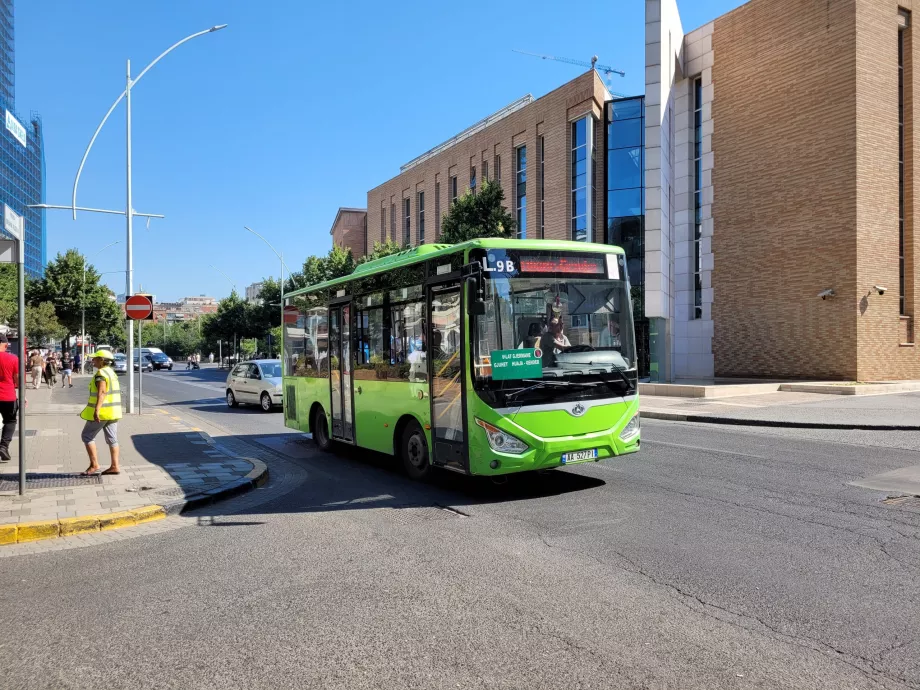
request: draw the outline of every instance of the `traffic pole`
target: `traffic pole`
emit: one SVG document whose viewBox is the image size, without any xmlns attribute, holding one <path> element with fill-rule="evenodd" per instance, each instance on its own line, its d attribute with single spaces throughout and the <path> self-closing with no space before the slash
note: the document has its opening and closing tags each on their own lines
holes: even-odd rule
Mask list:
<svg viewBox="0 0 920 690">
<path fill-rule="evenodd" d="M 20 345 L 18 394 L 19 398 L 19 495 L 24 495 L 26 486 L 25 438 L 26 440 L 25 427 L 26 418 L 25 411 L 26 404 L 25 395 L 25 367 L 26 345 L 25 318 L 25 299 L 24 295 L 25 285 L 24 250 L 24 240 L 20 238 L 18 242 L 19 258 L 19 273 L 18 278 L 19 286 L 18 309 L 19 307 L 18 322 L 19 341 Z"/>
</svg>

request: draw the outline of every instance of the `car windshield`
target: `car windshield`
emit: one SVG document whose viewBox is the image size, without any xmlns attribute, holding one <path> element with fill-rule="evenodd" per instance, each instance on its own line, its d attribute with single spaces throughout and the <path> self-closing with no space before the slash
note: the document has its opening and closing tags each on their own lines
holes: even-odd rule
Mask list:
<svg viewBox="0 0 920 690">
<path fill-rule="evenodd" d="M 282 375 L 281 366 L 280 362 L 271 362 L 267 363 L 259 363 L 263 378 L 280 378 Z"/>
<path fill-rule="evenodd" d="M 124 354 L 120 353 L 116 353 L 114 357 L 116 361 L 121 361 L 126 360 L 126 356 Z"/>
<path fill-rule="evenodd" d="M 154 353 L 152 356 L 155 361 L 165 361 L 168 359 L 166 355 L 161 353 Z"/>
<path fill-rule="evenodd" d="M 609 397 L 613 388 L 618 396 L 635 390 L 637 362 L 629 287 L 621 255 L 589 255 L 543 252 L 535 257 L 510 252 L 490 250 L 484 260 L 484 314 L 474 317 L 472 337 L 474 376 L 478 388 L 513 394 L 517 400 L 540 397 Z M 518 396 L 524 388 L 531 388 L 534 393 Z"/>
</svg>

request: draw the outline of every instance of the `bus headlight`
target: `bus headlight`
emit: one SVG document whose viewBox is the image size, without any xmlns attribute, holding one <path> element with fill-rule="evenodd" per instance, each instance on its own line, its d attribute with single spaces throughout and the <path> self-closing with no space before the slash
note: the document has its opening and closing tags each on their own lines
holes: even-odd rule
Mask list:
<svg viewBox="0 0 920 690">
<path fill-rule="evenodd" d="M 480 419 L 476 418 L 476 424 L 483 428 L 485 432 L 490 446 L 492 450 L 504 453 L 513 454 L 521 454 L 525 452 L 529 449 L 528 445 L 519 439 Z"/>
<path fill-rule="evenodd" d="M 627 424 L 619 434 L 620 440 L 627 441 L 638 435 L 640 428 L 640 415 L 637 413 Z"/>
</svg>

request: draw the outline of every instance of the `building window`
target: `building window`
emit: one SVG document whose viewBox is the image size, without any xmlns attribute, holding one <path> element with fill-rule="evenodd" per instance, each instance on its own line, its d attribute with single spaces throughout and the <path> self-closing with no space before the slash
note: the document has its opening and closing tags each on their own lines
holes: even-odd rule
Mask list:
<svg viewBox="0 0 920 690">
<path fill-rule="evenodd" d="M 439 237 L 442 218 L 441 219 L 440 200 L 440 182 L 435 182 L 435 219 L 436 223 L 435 234 L 435 238 Z"/>
<path fill-rule="evenodd" d="M 391 203 L 390 208 L 390 237 L 392 241 L 396 242 L 396 218 L 395 203 Z"/>
<path fill-rule="evenodd" d="M 516 219 L 518 227 L 518 238 L 522 239 L 526 239 L 526 220 L 527 202 L 526 193 L 527 171 L 527 151 L 525 146 L 518 147 L 515 152 L 516 160 Z"/>
<path fill-rule="evenodd" d="M 539 235 L 541 239 L 545 239 L 545 137 L 539 137 L 539 146 L 540 160 L 539 177 L 540 225 Z"/>
<path fill-rule="evenodd" d="M 380 210 L 381 215 L 380 218 L 380 242 L 385 242 L 386 238 L 386 210 L 385 205 L 382 204 Z"/>
<path fill-rule="evenodd" d="M 899 115 L 898 130 L 899 154 L 899 228 L 898 232 L 899 246 L 899 312 L 902 316 L 906 314 L 905 292 L 905 174 L 904 151 L 905 147 L 904 108 L 904 56 L 905 32 L 909 24 L 909 15 L 901 9 L 898 36 L 898 111 Z"/>
<path fill-rule="evenodd" d="M 482 176 L 483 182 L 487 182 L 489 178 L 489 172 L 488 161 L 484 160 L 483 159 L 482 164 Z"/>
<path fill-rule="evenodd" d="M 694 164 L 693 171 L 694 193 L 694 231 L 693 254 L 694 261 L 693 284 L 694 290 L 693 319 L 702 319 L 701 245 L 702 231 L 702 80 L 698 78 L 693 81 L 694 133 Z"/>
<path fill-rule="evenodd" d="M 588 147 L 587 143 L 588 129 L 588 117 L 571 123 L 571 224 L 571 240 L 583 242 L 587 241 L 588 211 Z"/>
<path fill-rule="evenodd" d="M 451 203 L 455 202 L 458 196 L 458 185 L 457 176 L 449 176 L 449 191 L 450 199 Z"/>
<path fill-rule="evenodd" d="M 403 199 L 404 209 L 404 246 L 408 247 L 411 246 L 411 202 L 409 198 Z"/>
<path fill-rule="evenodd" d="M 494 158 L 494 173 L 496 182 L 501 183 L 501 156 L 497 154 Z"/>
<path fill-rule="evenodd" d="M 477 193 L 476 192 L 477 181 L 476 178 L 476 167 L 471 165 L 470 172 L 470 189 L 473 194 Z"/>
<path fill-rule="evenodd" d="M 423 191 L 417 192 L 417 212 L 418 216 L 417 223 L 417 244 L 419 245 L 424 244 L 425 240 L 425 195 Z"/>
</svg>

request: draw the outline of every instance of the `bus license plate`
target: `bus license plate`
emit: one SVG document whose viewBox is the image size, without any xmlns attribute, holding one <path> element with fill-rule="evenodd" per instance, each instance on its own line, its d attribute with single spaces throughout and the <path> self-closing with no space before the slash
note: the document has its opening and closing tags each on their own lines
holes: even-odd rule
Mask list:
<svg viewBox="0 0 920 690">
<path fill-rule="evenodd" d="M 563 453 L 561 457 L 562 464 L 566 464 L 581 461 L 595 459 L 598 457 L 598 449 L 589 449 L 587 450 L 575 451 L 567 453 Z"/>
</svg>

